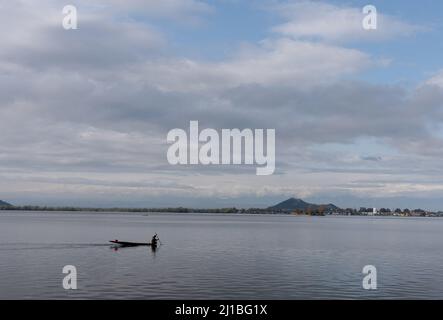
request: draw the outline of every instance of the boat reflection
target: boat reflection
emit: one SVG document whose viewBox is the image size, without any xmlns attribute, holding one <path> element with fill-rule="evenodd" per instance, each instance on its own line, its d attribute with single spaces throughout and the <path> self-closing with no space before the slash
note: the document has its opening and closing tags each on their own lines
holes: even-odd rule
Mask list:
<svg viewBox="0 0 443 320">
<path fill-rule="evenodd" d="M 116 252 L 120 250 L 133 249 L 139 249 L 142 247 L 136 246 L 127 246 L 115 244 L 116 245 L 111 245 L 110 248 L 111 249 Z M 159 249 L 159 247 L 157 246 L 149 246 L 147 247 L 143 247 L 142 246 L 143 250 L 149 249 L 146 251 L 150 251 L 152 254 L 156 255 L 155 254 Z"/>
</svg>

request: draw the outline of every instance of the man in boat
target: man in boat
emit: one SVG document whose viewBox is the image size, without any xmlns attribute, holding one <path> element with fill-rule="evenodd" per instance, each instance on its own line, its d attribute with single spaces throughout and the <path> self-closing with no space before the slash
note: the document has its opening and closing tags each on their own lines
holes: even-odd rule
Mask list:
<svg viewBox="0 0 443 320">
<path fill-rule="evenodd" d="M 157 242 L 159 239 L 157 234 L 155 234 L 152 238 L 151 242 L 151 246 L 155 247 L 157 246 Z"/>
</svg>

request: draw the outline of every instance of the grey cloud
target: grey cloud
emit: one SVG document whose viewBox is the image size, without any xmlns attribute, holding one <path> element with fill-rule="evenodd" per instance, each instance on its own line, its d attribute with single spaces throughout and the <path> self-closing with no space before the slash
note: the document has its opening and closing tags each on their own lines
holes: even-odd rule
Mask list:
<svg viewBox="0 0 443 320">
<path fill-rule="evenodd" d="M 141 24 L 110 21 L 98 18 L 82 21 L 82 27 L 76 30 L 65 30 L 57 25 L 42 26 L 33 28 L 30 32 L 37 41 L 10 46 L 7 42 L 0 45 L 2 49 L 0 53 L 0 58 L 9 62 L 18 64 L 24 67 L 40 70 L 45 69 L 58 69 L 60 73 L 75 72 L 84 69 L 86 74 L 92 69 L 106 68 L 132 64 L 155 56 L 161 53 L 164 43 L 161 35 Z"/>
<path fill-rule="evenodd" d="M 379 162 L 377 161 L 382 161 L 382 157 L 376 156 L 362 156 L 361 159 L 367 161 L 374 161 Z"/>
</svg>

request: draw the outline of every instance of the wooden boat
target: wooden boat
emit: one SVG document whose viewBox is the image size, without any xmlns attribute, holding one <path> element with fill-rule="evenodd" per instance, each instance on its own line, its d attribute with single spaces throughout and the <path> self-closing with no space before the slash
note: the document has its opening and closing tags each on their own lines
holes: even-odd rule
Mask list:
<svg viewBox="0 0 443 320">
<path fill-rule="evenodd" d="M 113 241 L 109 241 L 109 242 L 123 246 L 152 246 L 156 247 L 158 245 L 154 245 L 150 243 L 144 243 L 128 242 L 116 240 L 111 240 Z"/>
</svg>

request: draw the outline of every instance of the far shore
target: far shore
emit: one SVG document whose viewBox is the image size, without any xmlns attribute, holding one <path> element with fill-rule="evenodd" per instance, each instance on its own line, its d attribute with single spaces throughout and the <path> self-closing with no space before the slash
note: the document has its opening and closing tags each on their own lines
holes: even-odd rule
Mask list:
<svg viewBox="0 0 443 320">
<path fill-rule="evenodd" d="M 361 211 L 354 209 L 343 209 L 339 208 L 329 211 L 309 210 L 297 210 L 266 208 L 259 208 L 239 209 L 234 207 L 226 208 L 217 208 L 205 209 L 178 207 L 162 208 L 121 208 L 117 207 L 111 208 L 66 207 L 34 206 L 27 205 L 25 206 L 1 206 L 0 211 L 29 211 L 52 212 L 67 212 L 112 213 L 196 213 L 241 214 L 252 215 L 257 214 L 282 215 L 305 216 L 380 216 L 403 217 L 443 217 L 443 211 L 434 212 L 418 209 L 399 212 L 393 211 L 384 211 L 376 213 Z"/>
</svg>

